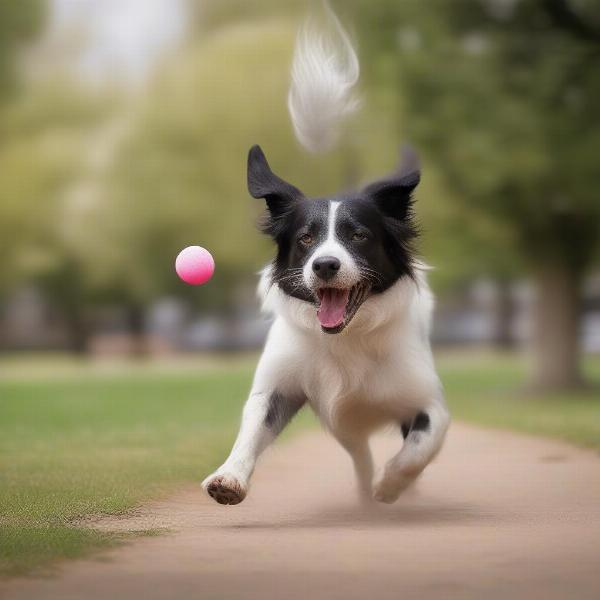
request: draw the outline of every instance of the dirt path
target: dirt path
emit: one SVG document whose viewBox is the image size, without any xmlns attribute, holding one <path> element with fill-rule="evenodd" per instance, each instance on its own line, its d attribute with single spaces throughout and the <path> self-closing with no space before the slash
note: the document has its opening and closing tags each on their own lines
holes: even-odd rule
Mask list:
<svg viewBox="0 0 600 600">
<path fill-rule="evenodd" d="M 136 529 L 151 527 L 172 527 L 173 534 L 139 540 L 96 559 L 68 563 L 56 578 L 14 580 L 0 589 L 7 600 L 26 599 L 184 599 L 221 600 L 248 599 L 396 599 L 463 598 L 600 599 L 600 455 L 563 444 L 454 424 L 442 455 L 428 469 L 416 489 L 408 492 L 397 504 L 366 511 L 355 506 L 351 465 L 344 452 L 322 433 L 309 433 L 274 449 L 259 466 L 249 498 L 238 507 L 222 507 L 205 498 L 198 488 L 187 490 L 166 501 L 146 507 L 131 519 L 98 523 L 102 527 Z M 398 438 L 387 436 L 375 445 L 380 460 L 400 444 Z"/>
</svg>

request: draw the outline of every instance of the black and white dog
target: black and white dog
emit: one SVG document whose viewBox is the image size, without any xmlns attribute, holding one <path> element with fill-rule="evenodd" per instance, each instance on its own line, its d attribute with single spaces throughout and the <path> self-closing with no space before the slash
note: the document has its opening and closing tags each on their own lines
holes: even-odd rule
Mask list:
<svg viewBox="0 0 600 600">
<path fill-rule="evenodd" d="M 253 198 L 265 198 L 268 211 L 262 229 L 277 243 L 277 257 L 262 273 L 259 289 L 264 309 L 275 316 L 244 410 L 240 433 L 226 462 L 203 482 L 204 489 L 220 504 L 237 504 L 245 498 L 256 461 L 301 407 L 307 403 L 353 458 L 361 496 L 391 503 L 415 480 L 440 449 L 450 420 L 430 350 L 429 335 L 433 298 L 426 281 L 426 267 L 414 257 L 412 245 L 417 233 L 412 217 L 412 197 L 421 175 L 415 156 L 407 150 L 396 173 L 357 192 L 332 197 L 312 199 L 273 173 L 260 147 L 252 147 L 248 161 L 248 189 Z M 358 61 L 346 35 L 335 19 L 345 55 L 340 58 L 324 40 L 308 32 L 298 38 L 289 104 L 298 139 L 310 149 L 326 146 L 335 138 L 334 123 L 339 116 L 352 111 L 356 104 L 348 94 L 358 75 Z M 404 439 L 400 450 L 388 462 L 375 483 L 369 443 L 370 434 L 388 424 L 397 425 Z"/>
</svg>

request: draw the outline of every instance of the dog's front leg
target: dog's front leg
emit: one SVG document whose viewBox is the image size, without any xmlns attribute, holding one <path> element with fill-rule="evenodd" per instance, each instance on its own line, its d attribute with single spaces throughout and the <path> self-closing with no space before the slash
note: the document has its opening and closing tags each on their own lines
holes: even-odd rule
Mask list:
<svg viewBox="0 0 600 600">
<path fill-rule="evenodd" d="M 403 490 L 413 482 L 435 456 L 442 446 L 449 423 L 449 413 L 442 399 L 418 412 L 410 421 L 401 423 L 405 440 L 401 450 L 387 462 L 382 476 L 375 486 L 373 495 L 376 500 L 388 503 L 394 502 Z"/>
<path fill-rule="evenodd" d="M 280 360 L 271 360 L 272 354 L 265 352 L 259 364 L 252 389 L 244 408 L 240 430 L 235 443 L 227 460 L 217 471 L 204 480 L 203 487 L 211 497 L 221 504 L 238 504 L 244 499 L 247 493 L 250 479 L 257 460 L 261 454 L 274 440 L 306 401 L 301 391 L 294 391 L 285 377 L 285 367 L 281 365 Z M 281 352 L 276 358 L 281 359 Z"/>
</svg>

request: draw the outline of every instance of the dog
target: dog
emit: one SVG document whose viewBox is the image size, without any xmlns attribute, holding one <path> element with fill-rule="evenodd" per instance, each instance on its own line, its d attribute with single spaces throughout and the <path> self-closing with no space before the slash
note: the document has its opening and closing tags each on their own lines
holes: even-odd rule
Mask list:
<svg viewBox="0 0 600 600">
<path fill-rule="evenodd" d="M 274 317 L 244 410 L 240 430 L 230 455 L 221 467 L 203 481 L 203 489 L 220 504 L 234 505 L 244 501 L 257 460 L 299 410 L 307 404 L 353 459 L 360 499 L 392 503 L 417 478 L 441 448 L 450 421 L 431 351 L 429 337 L 434 300 L 426 279 L 427 267 L 415 256 L 414 243 L 418 233 L 413 216 L 413 193 L 420 180 L 420 167 L 414 151 L 405 148 L 399 167 L 392 174 L 357 191 L 324 198 L 310 198 L 273 172 L 260 146 L 254 146 L 249 152 L 247 177 L 250 196 L 265 200 L 267 211 L 261 228 L 276 244 L 276 259 L 262 271 L 258 290 L 264 310 Z M 292 73 L 289 107 L 296 136 L 308 150 L 326 149 L 337 141 L 339 122 L 358 107 L 351 90 L 358 77 L 358 59 L 344 30 L 332 14 L 341 43 L 341 53 L 325 39 L 307 29 L 298 38 Z M 399 451 L 391 457 L 376 480 L 368 441 L 372 433 L 390 424 L 398 428 Z"/>
</svg>

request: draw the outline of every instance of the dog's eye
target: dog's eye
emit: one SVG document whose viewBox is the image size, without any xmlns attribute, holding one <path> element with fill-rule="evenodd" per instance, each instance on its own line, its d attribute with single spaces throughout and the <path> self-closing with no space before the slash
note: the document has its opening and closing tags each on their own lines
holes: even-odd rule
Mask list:
<svg viewBox="0 0 600 600">
<path fill-rule="evenodd" d="M 308 246 L 308 245 L 312 244 L 313 240 L 312 236 L 309 234 L 304 234 L 299 238 L 299 242 L 304 245 Z"/>
<path fill-rule="evenodd" d="M 367 239 L 367 237 L 365 233 L 360 231 L 357 231 L 353 233 L 352 237 L 352 241 L 354 241 L 358 242 L 363 241 Z"/>
</svg>

